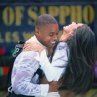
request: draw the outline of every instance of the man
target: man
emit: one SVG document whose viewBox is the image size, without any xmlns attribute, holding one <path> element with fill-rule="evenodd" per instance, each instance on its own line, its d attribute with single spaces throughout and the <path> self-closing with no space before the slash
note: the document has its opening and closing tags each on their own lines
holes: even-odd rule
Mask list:
<svg viewBox="0 0 97 97">
<path fill-rule="evenodd" d="M 12 95 L 14 95 L 10 97 L 26 97 L 41 96 L 39 95 L 44 96 L 46 96 L 48 92 L 53 92 L 57 91 L 57 82 L 52 82 L 49 84 L 38 84 L 39 80 L 39 76 L 36 72 L 36 75 L 35 73 L 38 69 L 40 67 L 39 63 L 36 59 L 39 55 L 39 53 L 34 51 L 22 51 L 17 57 L 14 63 L 11 77 L 12 91 Z M 34 42 L 39 43 L 47 52 L 47 49 L 48 47 L 53 48 L 54 45 L 57 40 L 58 33 L 59 31 L 58 24 L 55 18 L 47 14 L 46 14 L 39 16 L 36 22 L 35 29 L 35 35 L 25 42 L 28 43 Z"/>
</svg>

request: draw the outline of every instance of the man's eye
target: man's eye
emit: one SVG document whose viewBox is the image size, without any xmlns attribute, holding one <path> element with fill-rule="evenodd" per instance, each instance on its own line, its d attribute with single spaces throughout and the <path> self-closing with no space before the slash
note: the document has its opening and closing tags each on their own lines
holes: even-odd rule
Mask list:
<svg viewBox="0 0 97 97">
<path fill-rule="evenodd" d="M 53 34 L 50 34 L 50 36 L 53 36 Z"/>
<path fill-rule="evenodd" d="M 50 33 L 49 36 L 53 36 L 53 33 Z"/>
</svg>

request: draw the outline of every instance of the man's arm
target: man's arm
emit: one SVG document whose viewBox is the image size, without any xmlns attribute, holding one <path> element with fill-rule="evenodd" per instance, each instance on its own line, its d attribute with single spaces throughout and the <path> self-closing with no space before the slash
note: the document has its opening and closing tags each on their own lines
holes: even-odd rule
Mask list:
<svg viewBox="0 0 97 97">
<path fill-rule="evenodd" d="M 33 76 L 36 71 L 39 67 L 38 61 L 34 58 L 36 55 L 35 51 L 33 54 L 33 51 L 29 51 L 27 52 L 23 52 L 16 58 L 13 69 L 12 76 L 12 87 L 13 91 L 17 94 L 27 95 L 29 96 L 33 96 L 46 95 L 48 93 L 49 89 L 49 85 L 47 84 L 39 84 L 41 85 L 34 83 L 31 82 L 33 78 Z"/>
</svg>

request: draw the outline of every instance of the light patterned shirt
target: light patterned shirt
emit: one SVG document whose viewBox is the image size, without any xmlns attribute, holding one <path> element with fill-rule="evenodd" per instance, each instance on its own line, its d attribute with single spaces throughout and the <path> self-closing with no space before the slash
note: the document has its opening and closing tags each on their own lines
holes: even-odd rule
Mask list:
<svg viewBox="0 0 97 97">
<path fill-rule="evenodd" d="M 15 93 L 18 94 L 33 96 L 46 96 L 48 92 L 49 88 L 49 85 L 47 84 L 37 84 L 39 75 L 36 75 L 33 77 L 34 74 L 40 66 L 43 71 L 48 81 L 58 81 L 59 79 L 62 75 L 65 70 L 66 65 L 67 67 L 68 56 L 67 51 L 68 53 L 68 47 L 66 43 L 62 42 L 60 43 L 59 43 L 57 47 L 53 58 L 52 63 L 50 63 L 47 57 L 47 51 L 45 47 L 43 48 L 45 48 L 40 55 L 40 57 L 38 53 L 39 52 L 29 51 L 25 52 L 21 52 L 19 55 L 16 59 L 14 63 L 13 72 L 12 70 L 12 75 L 11 79 L 12 77 L 11 83 L 12 81 L 12 88 Z M 26 42 L 36 41 L 34 42 L 39 42 L 36 38 L 35 36 L 33 37 L 29 40 Z"/>
<path fill-rule="evenodd" d="M 21 52 L 17 57 L 14 63 L 11 77 L 12 88 L 12 92 L 13 91 L 17 94 L 19 94 L 31 96 L 36 96 L 43 95 L 43 96 L 47 95 L 49 89 L 49 85 L 47 84 L 37 84 L 38 82 L 39 76 L 37 73 L 34 77 L 34 74 L 40 66 L 39 63 L 40 62 L 36 60 L 36 57 L 39 56 L 38 52 L 32 51 L 28 51 L 24 52 Z M 32 38 L 27 41 L 28 42 L 34 41 L 39 43 L 39 42 L 34 35 Z M 45 46 L 44 48 L 46 49 Z"/>
</svg>

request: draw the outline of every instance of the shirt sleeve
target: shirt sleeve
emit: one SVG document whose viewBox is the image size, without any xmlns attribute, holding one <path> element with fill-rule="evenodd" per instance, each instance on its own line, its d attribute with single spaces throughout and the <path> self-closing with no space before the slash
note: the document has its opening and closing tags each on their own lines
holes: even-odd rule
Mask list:
<svg viewBox="0 0 97 97">
<path fill-rule="evenodd" d="M 18 94 L 29 96 L 38 96 L 42 95 L 43 96 L 47 95 L 49 87 L 49 85 L 47 84 L 40 84 L 40 85 L 36 83 L 32 83 L 33 76 L 36 71 L 39 67 L 39 63 L 38 62 L 35 58 L 38 54 L 34 53 L 36 52 L 30 51 L 26 51 L 28 52 L 22 52 L 16 59 L 14 63 L 12 74 L 11 79 L 12 77 L 12 88 L 15 93 Z"/>
<path fill-rule="evenodd" d="M 57 81 L 58 81 L 61 76 L 63 73 L 64 71 L 65 73 L 65 69 L 67 65 L 68 59 L 68 50 L 69 50 L 67 45 L 68 44 L 64 42 L 60 42 L 57 46 L 57 47 L 55 51 L 55 53 L 52 60 L 52 63 L 50 63 L 47 57 L 45 50 L 43 51 L 42 52 L 40 56 L 40 63 L 42 70 L 43 70 L 46 77 L 48 81 L 54 81 L 52 80 Z"/>
</svg>

